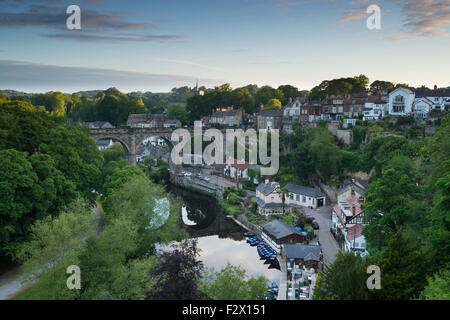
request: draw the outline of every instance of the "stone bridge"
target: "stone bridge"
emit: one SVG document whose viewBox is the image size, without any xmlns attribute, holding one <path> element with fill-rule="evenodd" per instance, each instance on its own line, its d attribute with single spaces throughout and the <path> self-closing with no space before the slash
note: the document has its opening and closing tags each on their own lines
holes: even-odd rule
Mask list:
<svg viewBox="0 0 450 320">
<path fill-rule="evenodd" d="M 172 133 L 176 128 L 140 128 L 122 127 L 120 128 L 94 129 L 90 128 L 90 136 L 96 141 L 104 139 L 112 139 L 118 142 L 123 146 L 127 160 L 132 165 L 136 165 L 136 151 L 138 147 L 142 142 L 150 137 L 159 137 L 166 141 L 169 146 L 170 150 L 174 147 L 171 138 Z M 189 128 L 182 128 L 189 131 L 193 137 L 193 127 Z"/>
</svg>

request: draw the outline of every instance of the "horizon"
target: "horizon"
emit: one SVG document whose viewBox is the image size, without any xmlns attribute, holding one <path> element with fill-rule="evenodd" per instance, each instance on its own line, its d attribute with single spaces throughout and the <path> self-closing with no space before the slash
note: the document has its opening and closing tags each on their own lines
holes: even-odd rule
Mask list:
<svg viewBox="0 0 450 320">
<path fill-rule="evenodd" d="M 374 2 L 367 0 L 328 1 L 296 0 L 252 0 L 223 3 L 214 1 L 173 1 L 169 4 L 159 0 L 149 2 L 133 1 L 125 3 L 114 0 L 82 0 L 77 3 L 81 10 L 81 30 L 68 30 L 65 23 L 69 16 L 65 9 L 74 2 L 62 0 L 39 0 L 21 1 L 3 0 L 0 12 L 0 34 L 4 40 L 0 48 L 0 88 L 27 92 L 40 92 L 57 91 L 68 93 L 114 87 L 123 92 L 169 92 L 173 87 L 193 86 L 198 79 L 200 86 L 213 87 L 227 82 L 234 88 L 251 84 L 276 87 L 289 83 L 301 90 L 310 90 L 322 81 L 365 74 L 371 81 L 379 80 L 408 84 L 414 87 L 448 87 L 450 70 L 447 54 L 450 50 L 450 3 L 446 0 L 411 0 L 403 1 L 385 0 Z M 381 30 L 370 30 L 365 23 L 370 16 L 365 10 L 374 3 L 381 8 Z"/>
</svg>

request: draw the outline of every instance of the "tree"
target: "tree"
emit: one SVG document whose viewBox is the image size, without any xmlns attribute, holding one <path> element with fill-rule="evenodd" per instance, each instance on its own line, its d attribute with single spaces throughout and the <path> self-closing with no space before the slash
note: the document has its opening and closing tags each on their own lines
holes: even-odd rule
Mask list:
<svg viewBox="0 0 450 320">
<path fill-rule="evenodd" d="M 206 271 L 203 276 L 201 282 L 201 288 L 208 296 L 215 300 L 256 300 L 267 296 L 268 284 L 268 279 L 262 276 L 249 278 L 246 274 L 246 271 L 239 266 L 234 266 L 228 263 L 225 267 L 218 272 L 216 272 L 212 269 Z"/>
<path fill-rule="evenodd" d="M 26 277 L 26 282 L 33 281 L 39 272 L 39 281 L 43 283 L 47 287 L 51 289 L 48 298 L 53 299 L 72 299 L 78 295 L 78 290 L 69 290 L 66 285 L 67 276 L 66 269 L 70 266 L 79 264 L 78 257 L 85 245 L 84 239 L 94 232 L 93 225 L 91 219 L 91 208 L 87 207 L 83 199 L 78 199 L 55 218 L 48 216 L 43 219 L 38 221 L 31 227 L 31 240 L 23 245 L 18 255 L 19 261 L 23 262 L 23 271 Z"/>
<path fill-rule="evenodd" d="M 185 108 L 180 105 L 176 104 L 172 104 L 174 105 L 169 106 L 167 113 L 168 118 L 171 119 L 175 119 L 179 120 L 184 124 L 186 124 L 188 122 L 188 118 L 187 113 Z"/>
<path fill-rule="evenodd" d="M 284 96 L 284 100 L 282 101 L 283 105 L 287 104 L 290 98 L 294 99 L 303 96 L 303 95 L 296 87 L 289 85 L 280 85 L 278 88 L 278 90 L 282 91 Z"/>
<path fill-rule="evenodd" d="M 280 100 L 276 99 L 270 99 L 264 107 L 265 110 L 280 109 L 282 108 L 282 104 Z"/>
<path fill-rule="evenodd" d="M 388 89 L 394 88 L 394 84 L 392 82 L 376 80 L 377 81 L 372 82 L 372 84 L 370 84 L 370 90 L 373 91 L 387 90 Z"/>
<path fill-rule="evenodd" d="M 423 290 L 426 284 L 426 276 L 428 273 L 430 261 L 428 257 L 411 244 L 409 240 L 403 236 L 401 228 L 389 240 L 386 248 L 380 257 L 374 263 L 379 266 L 381 271 L 381 290 L 371 290 L 371 296 L 376 299 L 389 300 L 405 300 L 417 297 Z"/>
<path fill-rule="evenodd" d="M 368 300 L 368 290 L 366 286 L 367 275 L 363 260 L 360 256 L 350 252 L 339 251 L 334 262 L 329 266 L 325 266 L 325 270 L 321 273 L 320 280 L 316 284 L 314 291 L 314 300 Z"/>
<path fill-rule="evenodd" d="M 450 270 L 447 266 L 447 268 L 427 279 L 428 283 L 421 295 L 421 299 L 432 300 L 450 300 Z"/>
<path fill-rule="evenodd" d="M 181 207 L 181 203 L 178 201 L 169 197 L 162 186 L 150 182 L 148 178 L 144 175 L 140 175 L 134 177 L 110 193 L 105 201 L 108 205 L 103 207 L 107 213 L 106 222 L 109 222 L 119 217 L 124 216 L 138 227 L 139 238 L 133 255 L 139 258 L 145 256 L 154 245 L 156 243 L 167 243 L 174 240 L 183 240 L 186 236 L 185 230 L 179 227 Z"/>
<path fill-rule="evenodd" d="M 324 179 L 329 179 L 332 174 L 336 174 L 341 165 L 342 156 L 339 148 L 334 141 L 334 138 L 328 130 L 317 128 L 309 132 L 311 136 L 309 138 L 311 142 L 310 147 L 311 158 L 317 170 L 322 174 Z"/>
<path fill-rule="evenodd" d="M 401 228 L 407 225 L 410 220 L 415 219 L 416 211 L 413 209 L 415 202 L 414 200 L 420 198 L 420 191 L 413 178 L 395 169 L 387 169 L 381 178 L 371 183 L 366 193 L 366 202 L 363 206 L 365 214 L 365 219 L 370 222 L 363 232 L 366 237 L 369 248 L 375 249 L 383 247 L 387 240 Z M 385 235 L 380 238 L 381 233 Z"/>
<path fill-rule="evenodd" d="M 206 294 L 199 290 L 199 281 L 201 277 L 203 268 L 203 263 L 197 260 L 199 253 L 196 240 L 186 240 L 179 244 L 172 245 L 170 251 L 165 251 L 159 256 L 157 265 L 149 270 L 151 277 L 157 279 L 155 285 L 147 293 L 146 299 L 151 300 L 203 300 L 208 298 Z"/>
<path fill-rule="evenodd" d="M 261 103 L 265 105 L 269 102 L 270 99 L 276 99 L 280 101 L 284 100 L 284 95 L 282 91 L 280 90 L 275 89 L 269 86 L 262 86 L 256 93 L 254 97 L 255 105 L 255 107 L 259 107 Z"/>
<path fill-rule="evenodd" d="M 60 171 L 56 169 L 53 159 L 47 155 L 36 153 L 29 157 L 24 153 L 11 149 L 0 151 L 0 241 L 2 245 L 0 249 L 0 259 L 12 260 L 20 244 L 27 239 L 29 229 L 35 221 L 43 218 L 48 215 L 55 215 L 68 203 L 74 200 L 76 196 L 74 184 L 67 180 Z"/>
</svg>

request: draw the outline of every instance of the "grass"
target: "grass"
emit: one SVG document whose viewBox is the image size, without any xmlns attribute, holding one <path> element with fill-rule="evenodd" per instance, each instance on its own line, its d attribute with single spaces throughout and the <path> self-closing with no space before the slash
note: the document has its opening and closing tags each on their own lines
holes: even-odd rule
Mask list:
<svg viewBox="0 0 450 320">
<path fill-rule="evenodd" d="M 49 300 L 52 298 L 50 297 L 48 288 L 44 286 L 41 282 L 37 282 L 33 284 L 32 284 L 27 287 L 24 288 L 20 291 L 8 299 L 11 300 Z"/>
</svg>

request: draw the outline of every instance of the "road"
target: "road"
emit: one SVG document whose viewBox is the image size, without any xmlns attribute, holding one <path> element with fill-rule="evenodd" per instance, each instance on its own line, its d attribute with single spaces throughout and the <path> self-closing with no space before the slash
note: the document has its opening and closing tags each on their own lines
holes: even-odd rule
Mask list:
<svg viewBox="0 0 450 320">
<path fill-rule="evenodd" d="M 336 253 L 338 252 L 339 248 L 335 240 L 330 231 L 331 223 L 331 206 L 326 206 L 316 209 L 306 209 L 306 212 L 311 214 L 319 225 L 319 230 L 316 230 L 316 233 L 321 246 L 322 246 L 323 256 L 325 265 L 329 265 L 334 261 Z"/>
</svg>

